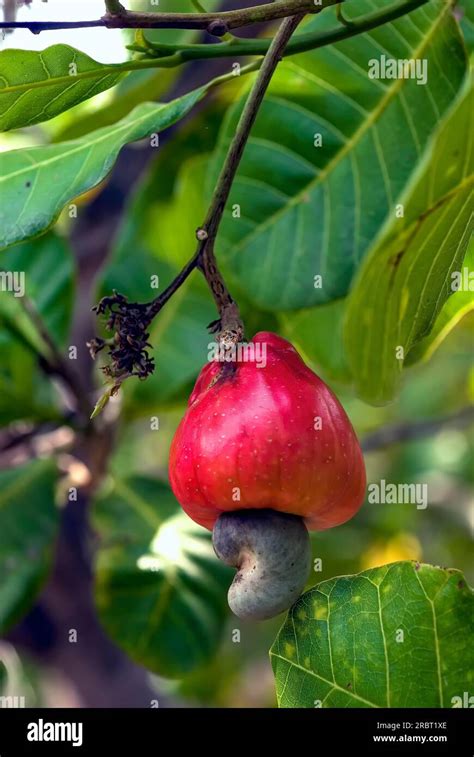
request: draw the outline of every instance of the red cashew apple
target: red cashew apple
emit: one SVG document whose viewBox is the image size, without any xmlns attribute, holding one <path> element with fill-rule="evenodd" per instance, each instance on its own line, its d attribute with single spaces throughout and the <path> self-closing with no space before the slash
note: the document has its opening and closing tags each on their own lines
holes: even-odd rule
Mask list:
<svg viewBox="0 0 474 757">
<path fill-rule="evenodd" d="M 275 333 L 260 332 L 238 352 L 233 363 L 212 361 L 202 369 L 189 400 L 188 409 L 177 430 L 171 447 L 169 468 L 172 490 L 183 508 L 194 521 L 213 531 L 214 548 L 221 558 L 240 569 L 229 594 L 229 602 L 238 615 L 252 617 L 267 617 L 289 607 L 288 598 L 270 597 L 271 608 L 264 608 L 257 588 L 272 574 L 272 587 L 278 595 L 278 584 L 288 583 L 286 591 L 291 601 L 297 598 L 307 578 L 310 560 L 308 530 L 323 530 L 343 523 L 353 516 L 363 502 L 366 482 L 363 457 L 356 435 L 342 406 L 326 384 L 307 367 L 293 346 Z M 242 578 L 248 578 L 250 570 L 252 581 L 243 607 L 230 595 L 234 588 L 242 594 Z M 289 562 L 283 565 L 281 544 L 276 544 L 279 532 L 284 533 L 284 553 Z M 262 552 L 262 536 L 266 546 Z M 267 564 L 270 556 L 275 564 Z M 299 574 L 292 580 L 291 572 Z"/>
</svg>

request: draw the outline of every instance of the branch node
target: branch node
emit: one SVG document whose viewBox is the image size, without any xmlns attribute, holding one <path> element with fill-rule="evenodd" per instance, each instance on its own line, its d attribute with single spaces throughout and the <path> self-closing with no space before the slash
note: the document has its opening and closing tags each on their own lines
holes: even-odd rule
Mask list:
<svg viewBox="0 0 474 757">
<path fill-rule="evenodd" d="M 201 241 L 206 241 L 208 238 L 208 232 L 203 228 L 201 227 L 196 230 L 196 237 L 198 241 L 203 242 Z"/>
<path fill-rule="evenodd" d="M 226 23 L 221 19 L 214 19 L 208 26 L 206 30 L 210 35 L 218 37 L 222 37 L 230 31 Z"/>
</svg>

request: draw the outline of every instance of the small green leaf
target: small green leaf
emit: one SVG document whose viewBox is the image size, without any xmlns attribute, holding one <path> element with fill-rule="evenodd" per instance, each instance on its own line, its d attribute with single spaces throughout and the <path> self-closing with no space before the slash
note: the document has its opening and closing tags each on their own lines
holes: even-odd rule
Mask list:
<svg viewBox="0 0 474 757">
<path fill-rule="evenodd" d="M 110 170 L 121 148 L 126 144 L 143 138 L 153 132 L 163 130 L 184 116 L 205 93 L 205 88 L 200 88 L 166 104 L 144 103 L 133 110 L 126 118 L 110 127 L 105 127 L 74 141 L 7 152 L 1 155 L 2 174 L 0 178 L 0 192 L 2 199 L 0 211 L 0 247 L 5 247 L 38 234 L 49 227 L 66 203 L 99 183 Z"/>
<path fill-rule="evenodd" d="M 303 595 L 292 608 L 270 651 L 279 707 L 399 707 L 451 708 L 463 692 L 472 690 L 474 676 L 474 649 L 472 642 L 474 611 L 474 595 L 460 571 L 411 562 L 399 562 L 365 571 L 356 575 L 338 577 L 321 583 Z"/>
<path fill-rule="evenodd" d="M 0 537 L 0 633 L 5 633 L 30 607 L 49 572 L 51 565 L 54 543 L 59 521 L 58 510 L 55 504 L 55 491 L 56 471 L 50 462 L 35 461 L 14 469 L 0 472 L 0 516 L 1 520 Z"/>
<path fill-rule="evenodd" d="M 360 397 L 376 404 L 391 401 L 397 389 L 405 358 L 418 342 L 430 333 L 445 301 L 453 294 L 452 273 L 460 270 L 472 231 L 472 189 L 474 181 L 474 89 L 468 80 L 463 91 L 426 152 L 424 159 L 400 201 L 404 217 L 393 214 L 360 270 L 350 296 L 346 315 L 345 340 L 348 357 Z"/>
<path fill-rule="evenodd" d="M 95 594 L 100 619 L 110 637 L 134 660 L 153 672 L 170 677 L 180 677 L 206 662 L 214 653 L 219 642 L 226 613 L 226 588 L 229 582 L 229 571 L 215 557 L 208 532 L 195 524 L 182 512 L 169 488 L 154 479 L 137 477 L 129 480 L 114 480 L 112 487 L 97 499 L 94 510 L 94 524 L 99 534 L 101 544 L 97 557 Z"/>
<path fill-rule="evenodd" d="M 90 420 L 92 420 L 102 413 L 102 412 L 107 405 L 110 399 L 114 392 L 115 387 L 111 387 L 103 392 L 95 404 L 92 414 L 90 416 Z"/>
<path fill-rule="evenodd" d="M 16 49 L 8 49 L 0 52 L 0 130 L 4 131 L 29 125 L 48 120 L 83 101 L 115 85 L 124 74 L 95 61 L 87 55 L 67 45 L 58 44 L 41 51 L 32 51 Z M 86 78 L 80 77 L 87 73 Z"/>
</svg>

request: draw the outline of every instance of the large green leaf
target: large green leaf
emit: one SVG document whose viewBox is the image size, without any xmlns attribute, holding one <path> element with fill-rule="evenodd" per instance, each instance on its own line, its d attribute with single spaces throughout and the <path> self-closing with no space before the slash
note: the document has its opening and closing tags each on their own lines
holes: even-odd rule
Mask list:
<svg viewBox="0 0 474 757">
<path fill-rule="evenodd" d="M 113 86 L 123 74 L 95 61 L 87 55 L 67 45 L 58 44 L 41 51 L 9 49 L 0 52 L 0 130 L 4 131 L 29 125 L 48 120 L 79 103 Z M 88 71 L 87 79 L 79 77 Z"/>
<path fill-rule="evenodd" d="M 111 168 L 121 148 L 126 144 L 145 137 L 151 133 L 163 130 L 184 116 L 205 93 L 204 86 L 166 104 L 144 103 L 133 110 L 126 118 L 110 127 L 104 127 L 78 140 L 52 145 L 8 152 L 0 155 L 0 192 L 2 199 L 0 214 L 0 247 L 5 247 L 42 232 L 52 223 L 67 202 L 99 183 Z"/>
<path fill-rule="evenodd" d="M 347 293 L 352 277 L 386 218 L 393 215 L 395 204 L 436 125 L 458 91 L 466 68 L 465 50 L 450 4 L 436 0 L 392 23 L 340 43 L 284 60 L 273 78 L 252 133 L 235 182 L 217 244 L 217 253 L 227 275 L 256 303 L 271 310 L 301 308 L 342 297 Z M 397 59 L 419 59 L 427 63 L 428 79 L 424 87 L 414 79 L 369 79 L 369 62 L 382 56 Z M 216 156 L 216 170 L 222 161 L 243 103 L 233 108 L 224 126 Z M 304 30 L 335 26 L 334 10 L 328 9 L 305 25 Z M 359 0 L 356 10 L 357 16 L 374 9 L 371 0 Z M 232 205 L 241 205 L 240 219 L 232 215 Z M 315 134 L 322 134 L 322 147 L 315 147 Z M 315 286 L 315 276 L 322 276 L 322 286 Z M 345 15 L 355 13 L 349 3 Z"/>
<path fill-rule="evenodd" d="M 113 93 L 113 99 L 100 107 L 89 107 L 77 116 L 76 110 L 64 118 L 66 122 L 52 138 L 55 143 L 78 138 L 94 130 L 113 124 L 124 117 L 136 106 L 146 101 L 158 101 L 172 84 L 180 69 L 176 68 L 168 68 L 132 71 L 127 77 L 121 80 Z"/>
<path fill-rule="evenodd" d="M 452 707 L 454 698 L 471 689 L 474 676 L 474 649 L 472 642 L 474 611 L 474 596 L 460 571 L 407 562 L 398 562 L 354 575 L 335 578 L 323 582 L 303 595 L 292 608 L 270 651 L 276 682 L 279 707 Z"/>
<path fill-rule="evenodd" d="M 114 480 L 112 487 L 96 500 L 94 511 L 94 523 L 100 538 L 96 569 L 96 599 L 100 619 L 111 638 L 137 662 L 153 672 L 172 677 L 179 677 L 207 661 L 214 652 L 219 641 L 226 612 L 226 588 L 229 580 L 228 571 L 215 557 L 208 532 L 195 524 L 181 512 L 169 488 L 153 479 L 138 477 L 128 480 Z"/>
<path fill-rule="evenodd" d="M 415 345 L 431 331 L 444 303 L 453 291 L 451 273 L 460 270 L 472 229 L 472 187 L 474 180 L 474 90 L 467 81 L 465 90 L 440 128 L 418 171 L 401 199 L 405 215 L 400 219 L 394 214 L 361 268 L 350 297 L 346 318 L 345 335 L 347 354 L 359 393 L 365 399 L 374 403 L 387 402 L 394 396 L 403 367 L 404 358 Z"/>
<path fill-rule="evenodd" d="M 55 488 L 56 471 L 50 462 L 36 461 L 14 469 L 0 472 L 0 633 L 4 633 L 27 610 L 34 600 L 50 569 L 54 542 L 58 527 L 58 512 L 55 502 Z"/>
</svg>

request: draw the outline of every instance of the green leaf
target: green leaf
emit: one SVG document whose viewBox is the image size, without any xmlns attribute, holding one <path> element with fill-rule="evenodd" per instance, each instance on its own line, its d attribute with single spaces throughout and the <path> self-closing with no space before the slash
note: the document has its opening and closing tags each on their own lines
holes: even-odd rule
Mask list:
<svg viewBox="0 0 474 757">
<path fill-rule="evenodd" d="M 109 402 L 115 390 L 113 386 L 106 389 L 96 402 L 90 417 L 91 421 L 92 420 L 100 415 L 103 411 Z"/>
<path fill-rule="evenodd" d="M 114 99 L 99 108 L 89 108 L 77 118 L 76 112 L 67 118 L 67 123 L 52 137 L 55 143 L 79 138 L 92 131 L 113 124 L 127 115 L 136 106 L 146 101 L 159 101 L 168 90 L 179 73 L 179 67 L 167 68 L 132 71 L 118 85 L 114 93 Z"/>
<path fill-rule="evenodd" d="M 0 633 L 4 633 L 24 614 L 34 601 L 51 567 L 54 541 L 58 528 L 59 517 L 55 501 L 55 491 L 56 471 L 50 462 L 36 461 L 14 469 L 0 472 L 0 573 L 2 578 L 0 584 Z"/>
<path fill-rule="evenodd" d="M 347 300 L 345 299 L 299 311 L 283 313 L 281 317 L 281 322 L 283 335 L 291 341 L 306 361 L 320 367 L 328 378 L 345 382 L 350 381 L 351 376 L 345 353 L 343 342 L 343 321 Z"/>
<path fill-rule="evenodd" d="M 357 575 L 337 577 L 323 582 L 303 595 L 292 608 L 270 651 L 279 707 L 416 707 L 433 708 L 454 706 L 453 699 L 472 689 L 474 674 L 474 648 L 471 642 L 473 630 L 474 596 L 460 571 L 411 562 L 399 562 L 365 571 Z"/>
<path fill-rule="evenodd" d="M 87 55 L 67 45 L 58 44 L 41 51 L 9 49 L 0 52 L 0 130 L 4 131 L 29 125 L 48 120 L 83 101 L 115 85 L 123 74 L 95 61 Z M 86 79 L 76 76 L 87 73 Z"/>
<path fill-rule="evenodd" d="M 472 238 L 460 271 L 456 272 L 461 276 L 464 283 L 462 287 L 448 298 L 442 308 L 429 335 L 417 343 L 408 353 L 405 364 L 409 365 L 422 360 L 428 360 L 463 317 L 474 309 L 474 238 Z"/>
<path fill-rule="evenodd" d="M 43 232 L 54 221 L 66 203 L 99 183 L 110 170 L 121 148 L 126 144 L 145 137 L 151 133 L 164 130 L 184 116 L 205 93 L 205 88 L 200 88 L 166 104 L 144 103 L 136 108 L 125 118 L 112 126 L 97 130 L 78 140 L 52 145 L 18 150 L 5 153 L 1 156 L 2 175 L 0 179 L 0 191 L 2 198 L 0 213 L 0 246 L 5 247 Z"/>
<path fill-rule="evenodd" d="M 376 404 L 389 401 L 395 394 L 403 367 L 404 358 L 414 346 L 431 331 L 444 303 L 452 292 L 451 272 L 460 270 L 472 229 L 472 187 L 474 180 L 474 88 L 468 83 L 429 147 L 419 169 L 400 201 L 404 209 L 404 216 L 398 219 L 394 213 L 361 269 L 349 299 L 345 329 L 345 338 L 347 353 L 358 391 L 363 399 Z"/>
<path fill-rule="evenodd" d="M 98 498 L 94 511 L 94 524 L 99 533 L 101 544 L 97 558 L 95 591 L 100 620 L 109 635 L 131 658 L 151 671 L 170 677 L 179 677 L 205 663 L 214 653 L 219 642 L 226 612 L 226 590 L 229 572 L 215 557 L 208 532 L 195 524 L 182 512 L 168 487 L 152 479 L 137 477 L 129 480 L 115 479 L 111 489 Z"/>
<path fill-rule="evenodd" d="M 239 286 L 254 303 L 271 310 L 302 308 L 340 298 L 347 293 L 352 278 L 386 218 L 392 215 L 397 200 L 441 117 L 459 90 L 466 68 L 465 49 L 449 3 L 436 0 L 392 23 L 340 43 L 295 56 L 279 65 L 255 124 L 232 191 L 216 250 L 229 281 Z M 416 79 L 369 79 L 370 60 L 380 60 L 381 55 L 396 59 L 419 59 L 427 62 L 428 78 L 426 85 L 420 87 Z M 238 104 L 226 119 L 215 158 L 216 170 L 221 164 L 243 103 Z M 332 28 L 337 23 L 332 8 L 305 24 L 303 30 Z M 357 4 L 357 16 L 373 10 L 372 0 L 360 0 Z M 235 218 L 231 210 L 236 203 L 241 209 L 240 218 Z M 314 276 L 322 276 L 322 288 L 314 288 Z M 322 146 L 314 147 L 316 134 L 322 134 Z"/>
</svg>

